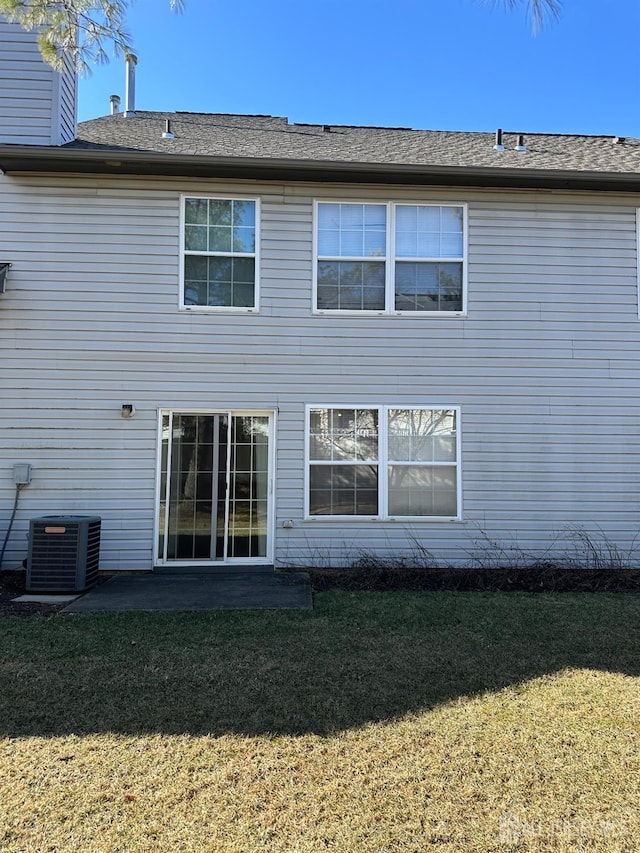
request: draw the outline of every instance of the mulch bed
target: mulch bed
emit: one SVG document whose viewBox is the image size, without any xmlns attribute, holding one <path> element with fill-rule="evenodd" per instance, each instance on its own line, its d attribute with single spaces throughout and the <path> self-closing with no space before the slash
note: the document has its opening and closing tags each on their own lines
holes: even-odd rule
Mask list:
<svg viewBox="0 0 640 853">
<path fill-rule="evenodd" d="M 6 615 L 17 616 L 49 616 L 58 612 L 66 604 L 45 604 L 26 602 L 22 603 L 13 601 L 15 597 L 25 594 L 25 587 L 26 571 L 1 571 L 0 576 L 0 616 Z"/>
<path fill-rule="evenodd" d="M 318 592 L 334 588 L 351 591 L 390 591 L 394 590 L 427 591 L 447 590 L 451 591 L 588 592 L 640 592 L 640 569 L 588 569 L 540 566 L 521 568 L 395 568 L 389 567 L 304 569 L 310 573 L 313 590 Z"/>
<path fill-rule="evenodd" d="M 640 569 L 586 569 L 543 566 L 526 568 L 393 568 L 389 567 L 351 568 L 302 568 L 310 574 L 313 592 L 337 589 L 349 591 L 474 591 L 493 592 L 497 591 L 540 592 L 603 592 L 640 593 Z M 19 603 L 12 600 L 25 592 L 25 571 L 5 571 L 0 573 L 0 615 L 25 616 L 52 616 L 63 608 L 64 604 Z"/>
</svg>

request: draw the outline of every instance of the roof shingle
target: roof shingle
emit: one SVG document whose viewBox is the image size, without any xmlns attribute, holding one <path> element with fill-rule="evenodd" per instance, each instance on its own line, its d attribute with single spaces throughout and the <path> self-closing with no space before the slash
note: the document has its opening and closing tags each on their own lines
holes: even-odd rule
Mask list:
<svg viewBox="0 0 640 853">
<path fill-rule="evenodd" d="M 517 133 L 504 133 L 505 151 L 494 151 L 494 133 L 417 130 L 398 128 L 291 124 L 283 117 L 173 112 L 150 112 L 138 111 L 134 117 L 125 117 L 122 113 L 80 123 L 77 140 L 63 147 L 73 149 L 142 152 L 207 157 L 229 157 L 341 163 L 400 164 L 424 167 L 491 168 L 634 174 L 640 172 L 640 140 L 629 138 L 618 141 L 618 137 L 529 133 L 523 135 L 527 151 L 516 151 Z M 172 139 L 163 139 L 167 119 L 171 122 Z"/>
</svg>

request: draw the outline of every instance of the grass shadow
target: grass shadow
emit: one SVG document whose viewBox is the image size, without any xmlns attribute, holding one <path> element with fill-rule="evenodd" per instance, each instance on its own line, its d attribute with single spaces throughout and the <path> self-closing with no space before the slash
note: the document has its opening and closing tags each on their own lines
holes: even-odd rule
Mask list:
<svg viewBox="0 0 640 853">
<path fill-rule="evenodd" d="M 0 734 L 11 737 L 100 733 L 225 734 L 258 735 L 325 734 L 426 710 L 458 698 L 494 691 L 568 668 L 586 668 L 640 675 L 640 598 L 632 595 L 456 593 L 331 593 L 318 595 L 314 612 L 245 612 L 101 614 L 43 619 L 4 619 L 0 641 Z"/>
</svg>

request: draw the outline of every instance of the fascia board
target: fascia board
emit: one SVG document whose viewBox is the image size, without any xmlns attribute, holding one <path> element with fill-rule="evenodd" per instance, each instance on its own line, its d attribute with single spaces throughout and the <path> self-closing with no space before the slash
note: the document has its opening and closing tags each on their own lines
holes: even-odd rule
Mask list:
<svg viewBox="0 0 640 853">
<path fill-rule="evenodd" d="M 0 145 L 0 169 L 7 174 L 26 172 L 89 173 L 95 174 L 200 177 L 300 181 L 311 182 L 320 180 L 341 183 L 374 183 L 416 185 L 440 185 L 481 187 L 564 189 L 627 192 L 640 192 L 640 174 L 632 172 L 608 172 L 534 169 L 530 168 L 442 166 L 314 160 L 301 160 L 177 154 L 111 149 L 102 150 L 60 147 Z"/>
</svg>

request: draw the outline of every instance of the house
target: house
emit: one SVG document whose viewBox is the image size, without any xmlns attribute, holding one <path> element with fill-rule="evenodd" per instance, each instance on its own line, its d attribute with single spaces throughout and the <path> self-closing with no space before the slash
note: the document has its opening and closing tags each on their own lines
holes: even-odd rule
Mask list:
<svg viewBox="0 0 640 853">
<path fill-rule="evenodd" d="M 22 489 L 3 565 L 17 567 L 25 556 L 29 518 L 61 514 L 98 515 L 103 519 L 101 565 L 106 570 L 193 566 L 345 564 L 366 553 L 408 555 L 416 546 L 447 562 L 467 563 L 477 543 L 494 541 L 542 555 L 562 547 L 563 531 L 578 527 L 602 532 L 618 549 L 630 549 L 640 527 L 640 324 L 638 306 L 638 206 L 640 198 L 640 140 L 613 137 L 476 133 L 294 124 L 281 117 L 145 112 L 133 105 L 75 127 L 77 83 L 71 70 L 59 76 L 41 62 L 31 36 L 3 22 L 0 67 L 0 263 L 11 263 L 0 299 L 0 536 L 5 533 L 15 503 L 14 464 L 31 464 L 32 482 Z"/>
</svg>

